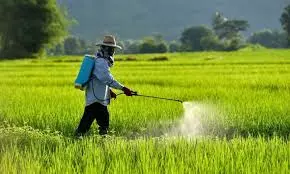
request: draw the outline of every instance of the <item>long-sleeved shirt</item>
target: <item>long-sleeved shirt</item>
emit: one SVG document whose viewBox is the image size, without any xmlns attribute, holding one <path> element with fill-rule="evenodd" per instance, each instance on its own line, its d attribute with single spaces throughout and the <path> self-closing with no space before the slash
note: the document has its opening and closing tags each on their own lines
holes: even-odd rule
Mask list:
<svg viewBox="0 0 290 174">
<path fill-rule="evenodd" d="M 96 59 L 95 57 L 95 65 L 92 73 L 93 77 L 89 82 L 87 85 L 86 90 L 86 106 L 90 105 L 96 102 L 97 102 L 105 106 L 107 106 L 110 102 L 110 97 L 111 99 L 110 92 L 110 87 L 112 88 L 121 90 L 123 87 L 123 85 L 114 79 L 114 78 L 110 72 L 109 61 L 106 59 L 101 57 L 97 57 Z"/>
</svg>

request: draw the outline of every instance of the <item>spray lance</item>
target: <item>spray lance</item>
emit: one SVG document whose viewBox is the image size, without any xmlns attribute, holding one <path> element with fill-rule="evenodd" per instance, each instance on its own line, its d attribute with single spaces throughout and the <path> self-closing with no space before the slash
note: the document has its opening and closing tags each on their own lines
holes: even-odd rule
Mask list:
<svg viewBox="0 0 290 174">
<path fill-rule="evenodd" d="M 165 98 L 156 96 L 142 95 L 138 94 L 138 92 L 134 91 L 133 93 L 132 91 L 132 96 L 142 97 L 147 98 L 152 98 L 162 100 L 174 101 L 175 102 L 183 103 L 183 101 L 181 100 L 169 98 Z M 117 96 L 124 94 L 125 93 L 119 93 L 121 94 L 117 94 Z"/>
</svg>

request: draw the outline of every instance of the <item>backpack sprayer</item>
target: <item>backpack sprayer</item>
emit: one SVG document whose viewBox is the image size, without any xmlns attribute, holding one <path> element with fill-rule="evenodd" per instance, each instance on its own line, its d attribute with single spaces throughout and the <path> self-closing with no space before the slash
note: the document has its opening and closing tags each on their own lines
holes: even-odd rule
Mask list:
<svg viewBox="0 0 290 174">
<path fill-rule="evenodd" d="M 82 62 L 79 72 L 75 81 L 75 88 L 82 90 L 84 90 L 86 85 L 89 81 L 95 64 L 95 58 L 97 57 L 90 55 L 85 55 L 85 56 Z"/>
</svg>

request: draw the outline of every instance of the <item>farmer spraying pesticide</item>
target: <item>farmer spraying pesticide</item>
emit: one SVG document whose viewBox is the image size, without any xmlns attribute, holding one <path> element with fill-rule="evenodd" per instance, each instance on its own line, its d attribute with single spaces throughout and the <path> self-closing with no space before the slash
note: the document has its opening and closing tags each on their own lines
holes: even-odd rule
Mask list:
<svg viewBox="0 0 290 174">
<path fill-rule="evenodd" d="M 95 45 L 100 47 L 99 51 L 94 56 L 90 56 L 86 55 L 77 78 L 75 82 L 75 87 L 80 89 L 85 90 L 86 106 L 83 115 L 77 128 L 75 132 L 76 136 L 81 136 L 85 134 L 89 129 L 95 118 L 99 127 L 99 134 L 103 135 L 107 134 L 109 126 L 109 113 L 107 107 L 109 105 L 111 98 L 116 98 L 117 95 L 110 89 L 112 88 L 122 90 L 126 96 L 131 96 L 135 93 L 128 88 L 124 86 L 116 80 L 115 80 L 110 72 L 110 67 L 112 67 L 114 63 L 114 58 L 113 58 L 116 48 L 121 49 L 121 47 L 117 45 L 114 37 L 110 35 L 105 36 L 103 42 Z"/>
</svg>

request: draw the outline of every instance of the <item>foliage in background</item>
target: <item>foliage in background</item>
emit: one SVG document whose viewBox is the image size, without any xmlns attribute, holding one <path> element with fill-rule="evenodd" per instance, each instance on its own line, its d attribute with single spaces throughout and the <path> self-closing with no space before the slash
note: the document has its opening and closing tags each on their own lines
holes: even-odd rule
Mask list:
<svg viewBox="0 0 290 174">
<path fill-rule="evenodd" d="M 181 44 L 177 41 L 174 40 L 170 42 L 168 46 L 169 48 L 169 52 L 173 53 L 171 52 L 177 52 L 181 51 Z"/>
<path fill-rule="evenodd" d="M 267 29 L 253 33 L 248 39 L 248 42 L 254 44 L 259 44 L 265 47 L 270 48 L 286 48 L 287 46 L 287 33 L 285 32 L 281 32 L 274 30 L 274 31 Z"/>
<path fill-rule="evenodd" d="M 63 36 L 67 35 L 67 30 L 69 23 L 66 17 L 64 10 L 59 8 L 55 0 L 12 0 L 6 1 L 2 0 L 0 4 L 0 24 L 1 48 L 0 53 L 1 57 L 10 58 L 32 57 L 37 56 L 44 53 L 44 48 L 55 44 L 62 40 Z"/>
<path fill-rule="evenodd" d="M 242 31 L 246 31 L 249 27 L 249 25 L 248 21 L 242 20 L 231 20 L 224 17 L 222 13 L 216 12 L 216 13 L 213 18 L 212 22 L 212 26 L 217 36 L 222 40 L 230 40 L 234 38 L 239 37 L 239 33 Z"/>
<path fill-rule="evenodd" d="M 58 44 L 54 47 L 50 49 L 48 49 L 48 53 L 50 56 L 61 55 L 82 55 L 94 52 L 97 48 L 96 49 L 95 43 L 91 43 L 83 39 L 74 36 L 70 36 L 66 38 L 65 37 L 64 41 Z"/>
<path fill-rule="evenodd" d="M 248 22 L 244 20 L 230 20 L 223 16 L 221 13 L 217 12 L 214 16 L 212 20 L 212 29 L 208 27 L 204 26 L 195 26 L 185 29 L 182 34 L 180 40 L 182 44 L 181 49 L 183 51 L 204 51 L 209 50 L 230 51 L 237 50 L 243 47 L 245 43 L 243 37 L 240 32 L 242 31 L 246 31 L 249 26 Z"/>
<path fill-rule="evenodd" d="M 163 39 L 161 35 L 156 35 L 152 37 L 148 37 L 144 38 L 139 47 L 139 53 L 164 53 L 168 52 L 168 48 L 167 44 Z"/>
<path fill-rule="evenodd" d="M 225 46 L 224 45 L 215 34 L 214 34 L 204 37 L 200 40 L 200 44 L 202 48 L 202 50 L 211 51 L 213 51 L 224 50 Z"/>
<path fill-rule="evenodd" d="M 285 7 L 280 19 L 280 21 L 282 25 L 282 27 L 287 34 L 288 47 L 290 47 L 290 5 L 289 5 Z"/>
<path fill-rule="evenodd" d="M 209 28 L 205 26 L 195 26 L 186 29 L 182 32 L 180 40 L 182 44 L 181 49 L 185 51 L 201 51 L 203 50 L 203 46 L 201 44 L 201 40 L 206 37 L 211 37 L 214 35 L 213 31 Z"/>
<path fill-rule="evenodd" d="M 243 37 L 241 34 L 242 31 L 246 31 L 249 27 L 249 25 L 248 21 L 244 20 L 230 19 L 226 18 L 222 13 L 218 12 L 216 12 L 212 20 L 212 26 L 215 33 L 223 44 L 224 44 L 224 49 L 222 50 L 230 51 L 237 50 L 243 46 L 244 44 Z"/>
<path fill-rule="evenodd" d="M 123 53 L 128 54 L 135 54 L 140 52 L 139 50 L 141 43 L 141 41 L 137 40 L 127 40 L 123 42 L 124 48 Z"/>
<path fill-rule="evenodd" d="M 142 40 L 131 40 L 119 41 L 118 39 L 118 44 L 122 46 L 123 50 L 117 51 L 125 54 L 148 53 L 158 53 L 173 52 L 196 51 L 232 51 L 237 50 L 245 46 L 245 42 L 243 37 L 240 32 L 246 30 L 249 26 L 248 22 L 244 20 L 229 20 L 222 15 L 223 14 L 217 12 L 213 18 L 212 25 L 213 30 L 207 26 L 194 26 L 184 29 L 178 42 L 174 40 L 169 42 L 163 39 L 163 36 L 160 34 L 154 34 L 151 36 L 146 37 Z M 75 38 L 67 38 L 64 45 L 64 53 L 68 55 L 77 55 L 84 54 L 89 51 L 93 51 L 93 45 L 85 45 L 81 48 L 79 45 L 79 41 Z"/>
</svg>

